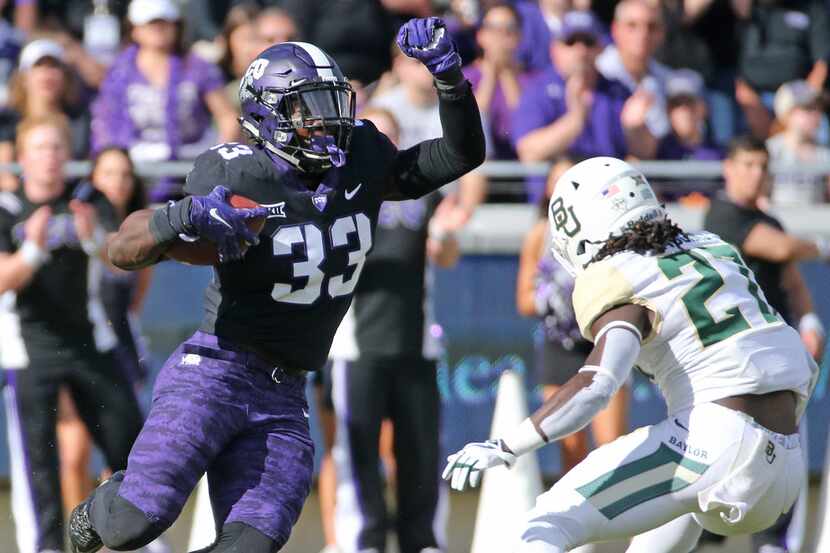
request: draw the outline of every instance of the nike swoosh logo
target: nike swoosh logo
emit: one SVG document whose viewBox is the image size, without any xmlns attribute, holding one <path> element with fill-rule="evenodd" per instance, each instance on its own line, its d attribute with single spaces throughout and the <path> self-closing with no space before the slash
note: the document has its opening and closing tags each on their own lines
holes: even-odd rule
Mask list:
<svg viewBox="0 0 830 553">
<path fill-rule="evenodd" d="M 209 211 L 209 215 L 213 218 L 217 220 L 229 228 L 233 229 L 232 225 L 230 224 L 219 215 L 217 208 L 211 208 Z"/>
<path fill-rule="evenodd" d="M 307 410 L 306 409 L 302 409 L 302 413 L 305 418 L 309 418 L 309 414 Z"/>
<path fill-rule="evenodd" d="M 676 418 L 675 417 L 674 421 L 676 425 L 683 429 L 687 432 L 689 432 L 689 429 L 680 423 L 678 419 Z"/>
<path fill-rule="evenodd" d="M 351 200 L 356 194 L 361 187 L 363 183 L 359 183 L 355 188 L 350 191 L 351 190 L 345 190 L 344 195 L 347 200 Z"/>
</svg>

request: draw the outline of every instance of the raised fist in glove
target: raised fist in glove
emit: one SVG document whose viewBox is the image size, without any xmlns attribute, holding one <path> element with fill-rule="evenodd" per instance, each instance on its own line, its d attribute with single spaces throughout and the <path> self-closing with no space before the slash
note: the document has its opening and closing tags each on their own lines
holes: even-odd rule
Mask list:
<svg viewBox="0 0 830 553">
<path fill-rule="evenodd" d="M 188 233 L 211 241 L 216 244 L 219 259 L 222 263 L 241 259 L 244 253 L 242 241 L 252 245 L 256 245 L 260 242 L 258 236 L 248 227 L 246 222 L 250 219 L 262 217 L 266 217 L 268 213 L 266 208 L 235 208 L 229 202 L 231 191 L 223 186 L 217 186 L 206 196 L 189 196 L 190 206 L 188 212 Z"/>
<path fill-rule="evenodd" d="M 403 53 L 422 62 L 433 75 L 441 73 L 451 68 L 460 67 L 461 59 L 443 21 L 435 17 L 411 19 L 400 28 L 397 37 L 397 44 Z"/>
<path fill-rule="evenodd" d="M 482 471 L 492 467 L 504 465 L 510 468 L 516 461 L 516 456 L 503 448 L 501 440 L 491 440 L 484 442 L 467 444 L 462 450 L 448 457 L 446 466 L 441 477 L 450 482 L 451 487 L 456 490 L 462 491 L 469 480 L 470 487 L 477 487 Z"/>
</svg>

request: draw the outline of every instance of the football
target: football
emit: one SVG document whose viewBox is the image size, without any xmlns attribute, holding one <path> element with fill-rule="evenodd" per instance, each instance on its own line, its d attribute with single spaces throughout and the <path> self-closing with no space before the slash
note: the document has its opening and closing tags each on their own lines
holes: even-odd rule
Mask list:
<svg viewBox="0 0 830 553">
<path fill-rule="evenodd" d="M 194 265 L 214 265 L 219 263 L 218 254 L 214 243 L 208 240 L 199 239 L 193 242 L 178 240 L 166 251 L 165 256 L 171 259 L 184 263 Z M 229 200 L 231 205 L 236 208 L 251 208 L 258 207 L 257 202 L 240 195 L 232 195 Z M 257 234 L 261 233 L 266 221 L 265 216 L 248 220 L 248 227 Z M 243 249 L 248 247 L 243 245 Z"/>
</svg>

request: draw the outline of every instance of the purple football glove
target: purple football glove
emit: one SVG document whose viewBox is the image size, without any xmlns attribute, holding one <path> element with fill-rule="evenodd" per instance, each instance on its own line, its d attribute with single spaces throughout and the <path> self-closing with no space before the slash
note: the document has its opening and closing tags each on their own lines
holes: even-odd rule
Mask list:
<svg viewBox="0 0 830 553">
<path fill-rule="evenodd" d="M 397 44 L 403 53 L 422 62 L 434 76 L 454 67 L 460 67 L 461 59 L 443 21 L 435 17 L 411 19 L 399 29 L 397 37 Z"/>
<path fill-rule="evenodd" d="M 190 226 L 198 237 L 208 239 L 216 244 L 220 263 L 238 260 L 242 258 L 244 252 L 240 239 L 248 243 L 255 246 L 259 243 L 259 239 L 248 227 L 246 223 L 249 219 L 260 217 L 267 217 L 267 208 L 235 208 L 228 203 L 232 192 L 224 186 L 216 186 L 208 196 L 192 196 L 189 214 Z"/>
</svg>

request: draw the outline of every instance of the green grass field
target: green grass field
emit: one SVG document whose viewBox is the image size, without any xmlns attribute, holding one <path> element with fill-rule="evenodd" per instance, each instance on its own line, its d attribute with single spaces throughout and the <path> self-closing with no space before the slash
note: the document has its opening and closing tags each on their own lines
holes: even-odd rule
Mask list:
<svg viewBox="0 0 830 553">
<path fill-rule="evenodd" d="M 451 493 L 451 517 L 449 527 L 449 553 L 468 553 L 473 534 L 478 493 Z M 312 493 L 288 544 L 284 549 L 283 553 L 316 553 L 323 547 L 323 541 L 316 493 Z M 0 553 L 17 553 L 14 537 L 14 528 L 10 511 L 9 487 L 3 487 L 0 491 Z M 173 553 L 186 553 L 191 523 L 192 509 L 192 502 L 189 502 L 177 523 L 168 531 L 167 537 L 173 548 Z M 810 490 L 810 513 L 811 519 L 808 523 L 807 547 L 800 553 L 813 553 L 817 529 L 814 519 L 817 514 L 819 487 L 814 484 Z M 749 542 L 746 537 L 736 537 L 729 540 L 724 548 L 709 547 L 702 549 L 700 553 L 750 553 Z M 598 547 L 596 553 L 624 553 L 625 543 L 607 543 Z M 395 553 L 394 541 L 390 540 L 391 546 L 388 553 Z"/>
</svg>

